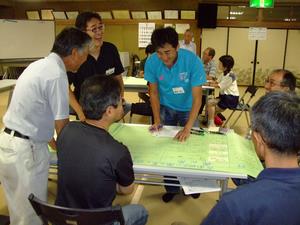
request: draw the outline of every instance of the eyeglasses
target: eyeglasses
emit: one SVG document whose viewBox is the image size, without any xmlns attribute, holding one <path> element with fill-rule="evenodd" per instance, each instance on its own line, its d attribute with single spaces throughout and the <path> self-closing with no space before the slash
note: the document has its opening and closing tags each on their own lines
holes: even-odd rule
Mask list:
<svg viewBox="0 0 300 225">
<path fill-rule="evenodd" d="M 283 86 L 281 82 L 273 80 L 269 78 L 266 78 L 265 81 L 265 83 L 269 83 L 271 87 L 272 86 Z"/>
<path fill-rule="evenodd" d="M 122 104 L 123 110 L 126 106 L 126 102 L 124 98 L 122 96 Z"/>
<path fill-rule="evenodd" d="M 91 29 L 86 29 L 86 31 L 90 31 L 94 33 L 97 33 L 97 31 L 104 31 L 104 24 L 102 24 L 98 26 Z"/>
</svg>

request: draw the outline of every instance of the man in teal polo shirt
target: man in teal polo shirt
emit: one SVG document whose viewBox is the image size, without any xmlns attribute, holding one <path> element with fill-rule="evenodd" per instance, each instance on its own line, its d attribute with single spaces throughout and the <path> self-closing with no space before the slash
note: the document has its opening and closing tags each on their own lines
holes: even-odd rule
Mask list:
<svg viewBox="0 0 300 225">
<path fill-rule="evenodd" d="M 206 82 L 206 75 L 203 68 L 203 65 L 198 56 L 187 50 L 183 49 L 179 49 L 178 34 L 172 27 L 155 29 L 151 37 L 151 41 L 157 53 L 152 54 L 148 59 L 145 66 L 145 78 L 150 84 L 150 98 L 154 119 L 154 123 L 149 129 L 153 131 L 158 131 L 164 125 L 179 125 L 184 128 L 178 132 L 174 138 L 180 141 L 184 141 L 189 137 L 191 129 L 196 121 L 201 104 L 202 94 L 202 90 L 201 86 Z M 179 192 L 180 188 L 176 187 L 166 186 L 168 194 L 163 196 L 163 201 L 168 202 L 173 198 L 175 194 Z"/>
</svg>

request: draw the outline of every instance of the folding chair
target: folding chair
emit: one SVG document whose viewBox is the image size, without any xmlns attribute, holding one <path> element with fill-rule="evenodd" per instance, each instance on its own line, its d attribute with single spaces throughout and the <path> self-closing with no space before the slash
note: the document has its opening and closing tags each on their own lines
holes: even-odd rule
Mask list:
<svg viewBox="0 0 300 225">
<path fill-rule="evenodd" d="M 129 121 L 131 124 L 132 120 L 132 115 L 135 114 L 139 115 L 148 116 L 149 118 L 149 124 L 152 124 L 153 119 L 153 115 L 151 105 L 148 103 L 142 102 L 138 102 L 140 103 L 132 103 L 131 108 L 130 117 Z"/>
<path fill-rule="evenodd" d="M 125 225 L 124 219 L 121 206 L 115 206 L 103 208 L 95 209 L 79 209 L 63 207 L 58 206 L 46 203 L 42 201 L 36 197 L 31 193 L 28 198 L 32 206 L 36 213 L 41 219 L 44 225 L 52 224 L 55 225 L 103 225 L 112 224 L 115 222 L 119 222 L 120 225 Z"/>
<path fill-rule="evenodd" d="M 226 123 L 222 126 L 224 127 L 226 126 L 232 117 L 235 112 L 237 111 L 241 112 L 239 114 L 233 123 L 230 127 L 231 128 L 234 126 L 241 116 L 244 111 L 246 118 L 248 126 L 249 128 L 250 126 L 250 121 L 247 112 L 249 113 L 250 107 L 249 103 L 255 95 L 258 89 L 258 87 L 254 86 L 248 86 L 243 95 L 242 95 L 236 108 L 230 109 L 233 110 L 232 112 L 226 121 Z"/>
</svg>

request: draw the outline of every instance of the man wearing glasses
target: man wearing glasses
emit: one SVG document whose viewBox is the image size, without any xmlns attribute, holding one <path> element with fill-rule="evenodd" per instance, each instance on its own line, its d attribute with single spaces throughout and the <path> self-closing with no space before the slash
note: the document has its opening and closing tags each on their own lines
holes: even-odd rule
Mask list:
<svg viewBox="0 0 300 225">
<path fill-rule="evenodd" d="M 121 92 L 122 98 L 124 95 L 124 85 L 122 77 L 122 74 L 124 71 L 117 48 L 111 43 L 103 41 L 104 35 L 104 25 L 101 18 L 99 14 L 91 12 L 85 12 L 78 15 L 76 19 L 75 26 L 79 29 L 87 33 L 92 39 L 93 44 L 89 51 L 89 54 L 87 60 L 80 68 L 75 74 L 70 73 L 68 74 L 69 84 L 74 86 L 73 92 L 70 88 L 70 104 L 80 120 L 84 122 L 85 118 L 82 109 L 79 103 L 80 94 L 80 90 L 81 86 L 85 79 L 96 74 L 104 75 L 108 76 L 112 76 L 119 81 L 121 88 Z"/>
<path fill-rule="evenodd" d="M 274 69 L 266 79 L 265 82 L 265 88 L 266 94 L 270 92 L 278 91 L 282 92 L 297 93 L 295 92 L 296 86 L 296 79 L 292 72 L 282 69 Z M 235 185 L 238 186 L 251 182 L 256 179 L 251 177 L 247 179 L 246 180 L 233 178 L 232 180 Z M 252 130 L 249 130 L 246 136 L 251 137 Z"/>
<path fill-rule="evenodd" d="M 265 82 L 265 86 L 266 93 L 273 91 L 293 92 L 295 92 L 296 84 L 296 79 L 292 72 L 282 69 L 277 69 L 273 71 L 272 71 L 270 75 L 266 78 Z"/>
</svg>

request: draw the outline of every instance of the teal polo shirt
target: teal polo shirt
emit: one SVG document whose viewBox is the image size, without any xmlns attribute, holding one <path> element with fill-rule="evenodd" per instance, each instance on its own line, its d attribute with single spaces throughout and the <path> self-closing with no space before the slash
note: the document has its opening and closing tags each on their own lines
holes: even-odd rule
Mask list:
<svg viewBox="0 0 300 225">
<path fill-rule="evenodd" d="M 187 50 L 183 49 L 179 49 L 177 59 L 174 65 L 170 68 L 166 67 L 164 63 L 158 58 L 157 53 L 152 54 L 146 61 L 144 78 L 149 82 L 157 84 L 159 93 L 160 104 L 168 107 L 174 110 L 178 111 L 182 111 L 186 112 L 191 110 L 192 106 L 192 88 L 196 86 L 200 86 L 206 83 L 206 77 L 202 62 L 197 55 Z"/>
</svg>

